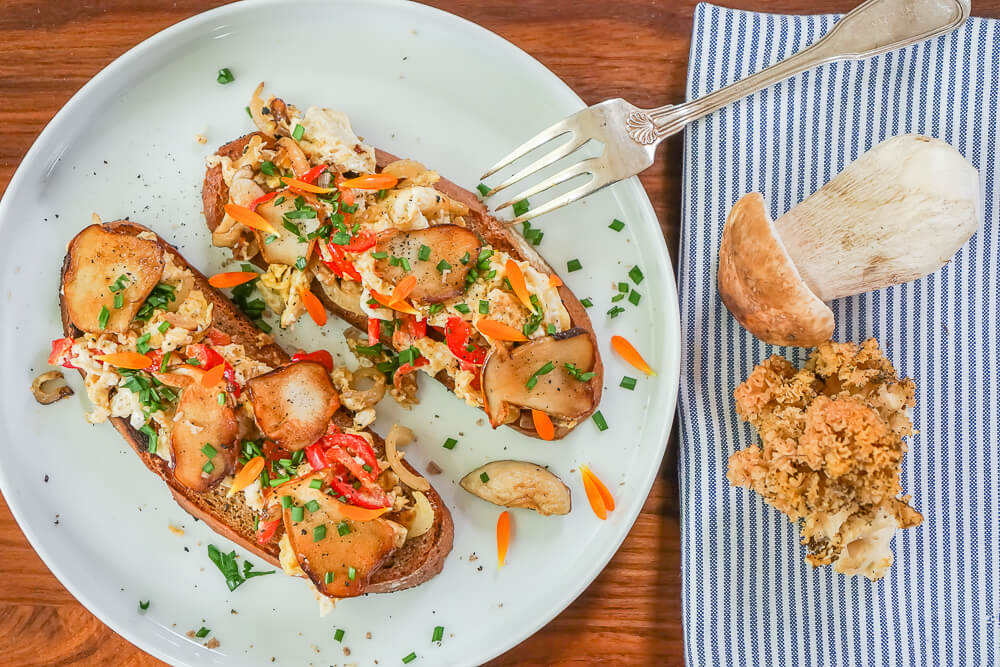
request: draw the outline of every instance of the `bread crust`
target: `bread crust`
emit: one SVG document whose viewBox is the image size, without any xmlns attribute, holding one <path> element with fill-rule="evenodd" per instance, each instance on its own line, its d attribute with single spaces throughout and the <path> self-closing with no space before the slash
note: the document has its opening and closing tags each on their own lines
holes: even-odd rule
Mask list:
<svg viewBox="0 0 1000 667">
<path fill-rule="evenodd" d="M 557 275 L 555 271 L 523 237 L 512 230 L 508 224 L 491 215 L 480 199 L 473 193 L 442 177 L 434 186 L 437 190 L 468 207 L 469 213 L 465 218 L 467 225 L 495 249 L 505 252 L 515 259 L 528 262 L 535 269 L 548 275 Z M 556 429 L 555 439 L 561 439 L 596 411 L 603 392 L 603 366 L 593 325 L 584 307 L 572 291 L 564 284 L 557 288 L 573 327 L 580 328 L 587 332 L 595 351 L 594 377 L 590 380 L 594 401 L 589 411 L 578 418 L 572 427 Z M 228 200 L 228 189 L 223 178 L 221 166 L 207 167 L 203 185 L 203 207 L 207 225 L 212 232 L 223 219 L 223 208 Z M 319 282 L 315 279 L 312 290 L 327 310 L 361 331 L 367 331 L 367 319 L 355 312 L 342 308 L 325 293 Z M 216 154 L 232 158 L 238 157 L 253 136 L 267 137 L 258 131 L 242 136 L 220 147 Z M 506 425 L 526 435 L 538 438 L 532 420 L 528 419 Z M 375 148 L 376 167 L 380 169 L 400 159 L 392 154 Z M 434 377 L 450 390 L 454 391 L 454 382 L 445 370 Z M 252 261 L 259 266 L 266 267 L 258 254 Z"/>
<path fill-rule="evenodd" d="M 212 530 L 269 563 L 279 567 L 279 548 L 275 541 L 264 546 L 257 543 L 253 529 L 253 515 L 245 505 L 226 498 L 225 493 L 219 486 L 204 494 L 195 493 L 175 480 L 168 462 L 147 451 L 148 439 L 123 418 L 112 417 L 110 421 L 149 469 L 166 483 L 177 503 L 192 516 L 205 522 Z M 453 543 L 454 529 L 452 517 L 438 493 L 432 486 L 425 494 L 435 512 L 435 521 L 428 532 L 407 542 L 391 556 L 387 564 L 372 574 L 366 592 L 389 592 L 418 585 L 440 572 Z M 289 363 L 291 357 L 268 336 L 262 332 L 220 292 L 209 285 L 207 278 L 185 260 L 173 246 L 157 236 L 157 241 L 164 251 L 170 253 L 175 264 L 192 272 L 196 286 L 213 306 L 213 326 L 230 335 L 234 343 L 242 344 L 249 355 L 273 367 Z M 106 230 L 133 235 L 152 230 L 127 220 L 104 223 Z M 75 339 L 83 333 L 73 325 L 60 287 L 59 302 L 64 335 Z M 354 421 L 344 409 L 338 409 L 332 420 L 342 427 L 351 427 Z M 384 440 L 371 431 L 377 453 L 384 453 Z M 60 281 L 60 286 L 70 261 L 67 253 Z M 405 460 L 404 464 L 412 472 L 419 475 Z"/>
</svg>

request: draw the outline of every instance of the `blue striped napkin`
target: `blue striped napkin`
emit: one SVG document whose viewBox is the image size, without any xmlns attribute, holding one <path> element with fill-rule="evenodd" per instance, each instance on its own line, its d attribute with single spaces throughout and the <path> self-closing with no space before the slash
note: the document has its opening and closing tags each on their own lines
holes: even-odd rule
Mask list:
<svg viewBox="0 0 1000 667">
<path fill-rule="evenodd" d="M 829 64 L 736 103 L 689 127 L 685 139 L 683 227 L 679 274 L 681 312 L 685 349 L 680 396 L 682 435 L 680 466 L 684 615 L 687 661 L 691 665 L 988 665 L 1000 662 L 1000 385 L 996 361 L 1000 347 L 996 169 L 1000 75 L 1000 30 L 996 21 L 973 19 L 958 32 L 863 62 Z M 805 351 L 766 346 L 741 329 L 719 300 L 715 284 L 716 254 L 728 207 L 744 192 L 761 191 L 775 218 L 827 182 L 855 158 L 887 137 L 918 132 L 949 141 L 980 169 L 985 185 L 985 225 L 946 267 L 921 281 L 835 302 L 836 340 L 860 341 L 875 335 L 899 371 L 917 381 L 916 435 L 904 462 L 902 485 L 926 520 L 921 526 L 898 533 L 892 544 L 897 562 L 880 582 L 844 576 L 806 564 L 796 528 L 749 490 L 729 487 L 725 475 L 729 454 L 752 443 L 757 436 L 735 414 L 732 392 L 754 366 L 773 353 L 782 353 L 801 365 Z M 836 16 L 769 16 L 701 4 L 696 11 L 689 66 L 688 99 L 701 96 L 802 49 L 834 25 Z"/>
</svg>

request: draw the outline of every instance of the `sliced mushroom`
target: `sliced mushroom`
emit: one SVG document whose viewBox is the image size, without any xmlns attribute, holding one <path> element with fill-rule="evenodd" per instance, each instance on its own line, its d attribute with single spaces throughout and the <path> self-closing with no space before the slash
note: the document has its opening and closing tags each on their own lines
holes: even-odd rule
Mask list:
<svg viewBox="0 0 1000 667">
<path fill-rule="evenodd" d="M 73 391 L 64 381 L 64 376 L 62 372 L 57 370 L 53 370 L 41 374 L 32 382 L 31 390 L 37 402 L 44 405 L 47 405 L 73 395 Z"/>
<path fill-rule="evenodd" d="M 387 233 L 380 236 L 376 245 L 376 251 L 386 253 L 387 257 L 377 260 L 374 267 L 375 274 L 389 282 L 396 284 L 406 276 L 413 275 L 417 280 L 416 286 L 409 295 L 414 302 L 428 304 L 439 303 L 459 295 L 464 290 L 466 275 L 475 263 L 481 246 L 481 241 L 475 233 L 459 225 L 441 224 L 418 230 Z M 393 264 L 392 258 L 403 258 L 409 263 L 409 271 L 399 262 Z M 420 259 L 422 246 L 429 248 L 428 260 Z"/>
<path fill-rule="evenodd" d="M 263 375 L 252 378 L 246 383 L 256 422 L 263 434 L 282 447 L 295 452 L 315 442 L 324 434 L 333 415 L 340 406 L 338 395 L 325 368 L 319 363 L 307 361 L 293 363 Z"/>
<path fill-rule="evenodd" d="M 100 225 L 89 225 L 70 242 L 62 287 L 65 303 L 73 324 L 83 331 L 93 333 L 122 333 L 126 331 L 136 313 L 162 276 L 164 268 L 163 249 L 155 242 L 124 233 L 109 231 Z M 123 306 L 115 308 L 115 294 L 110 288 L 123 274 L 126 278 L 121 294 Z M 101 322 L 105 317 L 106 325 L 102 327 Z"/>
<path fill-rule="evenodd" d="M 218 387 L 205 387 L 199 382 L 193 382 L 181 390 L 171 436 L 172 461 L 174 478 L 183 485 L 197 492 L 208 490 L 233 471 L 235 460 L 235 443 L 239 430 L 239 424 L 233 408 L 226 403 L 220 404 L 218 399 L 220 391 Z"/>
<path fill-rule="evenodd" d="M 541 410 L 549 415 L 571 419 L 587 414 L 592 409 L 596 394 L 592 381 L 581 381 L 569 374 L 565 364 L 572 364 L 582 372 L 589 372 L 595 367 L 596 355 L 591 339 L 583 329 L 575 328 L 561 333 L 536 339 L 514 348 L 511 352 L 496 349 L 490 353 L 484 365 L 482 383 L 485 409 L 494 428 L 508 421 L 511 406 Z M 535 374 L 549 362 L 553 364 L 552 371 L 541 375 Z M 528 384 L 534 375 L 537 379 L 530 390 Z"/>
<path fill-rule="evenodd" d="M 288 496 L 292 501 L 282 512 L 284 526 L 300 566 L 322 594 L 338 598 L 354 597 L 365 593 L 370 576 L 397 547 L 397 531 L 392 522 L 381 518 L 361 522 L 346 520 L 338 509 L 342 504 L 320 489 L 311 488 L 310 483 L 315 479 L 323 479 L 322 475 L 314 475 L 282 485 L 277 490 L 279 497 Z M 302 508 L 301 521 L 293 521 L 292 508 Z M 314 502 L 315 509 L 311 510 L 305 506 Z"/>
<path fill-rule="evenodd" d="M 571 508 L 571 490 L 554 474 L 539 465 L 523 461 L 503 460 L 488 463 L 474 470 L 461 479 L 460 485 L 467 491 L 487 501 L 500 506 L 532 509 L 543 515 L 561 515 L 568 514 Z"/>
<path fill-rule="evenodd" d="M 759 339 L 772 344 L 810 347 L 829 339 L 834 329 L 833 311 L 824 302 L 918 279 L 942 267 L 977 230 L 983 213 L 978 171 L 958 151 L 943 141 L 914 134 L 888 139 L 860 157 L 826 185 L 773 222 L 759 193 L 749 193 L 735 203 L 726 221 L 719 252 L 718 287 L 721 298 L 739 322 Z"/>
<path fill-rule="evenodd" d="M 277 199 L 257 205 L 255 211 L 259 214 L 278 232 L 277 237 L 268 242 L 271 235 L 265 232 L 254 230 L 262 256 L 268 264 L 279 264 L 294 266 L 299 257 L 305 256 L 308 246 L 283 225 L 284 215 L 295 210 L 294 197 L 288 196 L 279 204 L 274 203 Z M 315 230 L 319 226 L 317 218 L 295 219 L 294 222 L 299 224 L 303 236 Z"/>
</svg>

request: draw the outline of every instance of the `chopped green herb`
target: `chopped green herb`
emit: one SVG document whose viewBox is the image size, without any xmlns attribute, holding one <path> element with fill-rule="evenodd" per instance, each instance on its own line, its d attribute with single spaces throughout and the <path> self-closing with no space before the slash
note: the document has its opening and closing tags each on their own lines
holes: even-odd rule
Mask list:
<svg viewBox="0 0 1000 667">
<path fill-rule="evenodd" d="M 529 211 L 530 204 L 528 199 L 523 199 L 518 201 L 513 204 L 513 212 L 515 216 L 520 216 Z"/>
<path fill-rule="evenodd" d="M 399 365 L 410 364 L 414 363 L 421 355 L 420 350 L 413 346 L 411 346 L 399 352 L 398 357 Z"/>
<path fill-rule="evenodd" d="M 160 373 L 165 373 L 167 369 L 170 357 L 171 357 L 171 352 L 168 351 L 163 357 L 160 366 Z"/>
<path fill-rule="evenodd" d="M 304 128 L 301 124 L 296 124 L 295 128 L 293 129 L 292 136 L 296 141 L 300 141 L 303 137 L 304 133 Z"/>
<path fill-rule="evenodd" d="M 544 235 L 542 230 L 532 227 L 529 221 L 524 221 L 522 224 L 522 236 L 533 245 L 539 245 Z"/>
<path fill-rule="evenodd" d="M 623 293 L 619 293 L 612 297 L 611 302 L 614 303 L 618 302 L 624 299 L 627 296 Z"/>
<path fill-rule="evenodd" d="M 631 391 L 635 389 L 637 381 L 636 379 L 628 376 L 624 376 L 620 383 L 620 387 L 624 388 Z"/>
<path fill-rule="evenodd" d="M 290 508 L 293 503 L 291 496 L 280 496 L 280 502 L 283 508 Z"/>
<path fill-rule="evenodd" d="M 442 273 L 451 269 L 452 268 L 451 264 L 444 259 L 442 259 L 436 266 L 437 270 Z"/>
<path fill-rule="evenodd" d="M 342 643 L 345 633 L 344 629 L 337 629 L 334 634 L 335 641 Z M 333 583 L 333 573 L 328 571 L 327 575 L 330 579 L 325 583 Z"/>
<path fill-rule="evenodd" d="M 402 663 L 407 664 L 415 660 L 417 656 L 416 656 L 415 652 L 412 652 L 406 656 L 402 658 Z"/>
<path fill-rule="evenodd" d="M 526 387 L 530 390 L 536 386 L 538 381 L 538 377 L 550 373 L 555 367 L 551 361 L 545 364 L 533 373 L 526 383 Z"/>
<path fill-rule="evenodd" d="M 235 549 L 226 555 L 215 546 L 210 544 L 207 549 L 209 557 L 226 578 L 226 583 L 230 591 L 234 590 L 250 578 L 272 574 L 276 571 L 252 571 L 254 564 L 249 561 L 244 561 L 242 576 L 236 561 L 236 554 Z"/>
<path fill-rule="evenodd" d="M 170 323 L 167 321 L 163 321 L 157 328 L 157 329 L 160 334 L 164 334 L 170 327 Z"/>
<path fill-rule="evenodd" d="M 326 571 L 324 578 L 324 583 L 329 584 L 333 583 L 335 577 L 335 573 L 331 571 Z M 336 641 L 341 641 L 344 631 L 339 629 L 335 636 Z"/>
<path fill-rule="evenodd" d="M 158 442 L 158 438 L 157 433 L 151 424 L 147 423 L 140 428 L 139 431 L 147 436 L 147 451 L 154 454 L 156 453 Z"/>
<path fill-rule="evenodd" d="M 110 291 L 114 293 L 121 292 L 129 285 L 130 281 L 127 274 L 121 274 L 109 287 Z"/>
<path fill-rule="evenodd" d="M 630 288 L 629 284 L 626 282 L 619 282 L 617 285 L 618 292 L 625 293 L 629 292 Z"/>
<path fill-rule="evenodd" d="M 313 542 L 318 542 L 326 537 L 326 525 L 321 524 L 314 527 L 313 532 Z"/>
<path fill-rule="evenodd" d="M 582 269 L 582 265 L 579 259 L 572 259 L 567 262 L 567 268 L 568 272 L 573 272 Z"/>
<path fill-rule="evenodd" d="M 222 68 L 218 70 L 217 78 L 217 82 L 224 85 L 233 82 L 235 78 L 230 69 L 228 68 Z"/>
<path fill-rule="evenodd" d="M 422 261 L 426 261 L 430 258 L 431 252 L 431 247 L 421 244 L 418 251 L 418 259 Z"/>
<path fill-rule="evenodd" d="M 300 506 L 294 506 L 290 508 L 290 516 L 293 522 L 297 523 L 302 521 L 304 517 L 304 508 Z"/>
<path fill-rule="evenodd" d="M 322 489 L 322 479 L 316 478 L 310 481 L 309 487 L 313 489 Z"/>
<path fill-rule="evenodd" d="M 408 258 L 402 257 L 400 259 L 400 263 L 404 271 L 409 272 L 411 271 L 411 266 L 409 262 Z"/>
<path fill-rule="evenodd" d="M 580 302 L 585 308 L 589 308 L 593 306 L 593 304 L 590 298 L 585 298 L 580 301 Z"/>
<path fill-rule="evenodd" d="M 445 440 L 443 447 L 450 450 L 454 449 L 457 443 L 456 439 L 450 437 Z"/>
<path fill-rule="evenodd" d="M 102 305 L 98 320 L 99 328 L 102 331 L 106 329 L 110 316 L 110 312 L 107 307 Z"/>
<path fill-rule="evenodd" d="M 176 300 L 175 290 L 175 286 L 165 283 L 159 283 L 150 293 L 136 314 L 135 319 L 144 322 L 150 320 L 155 310 L 166 310 L 170 302 Z"/>
<path fill-rule="evenodd" d="M 203 638 L 207 636 L 211 632 L 209 628 L 202 626 L 194 635 L 199 638 Z"/>
<path fill-rule="evenodd" d="M 288 474 L 283 476 L 270 479 L 269 483 L 270 487 L 275 487 L 279 486 L 284 483 L 288 482 L 291 478 Z"/>
<path fill-rule="evenodd" d="M 432 636 L 432 642 L 438 642 L 442 641 L 443 637 L 444 627 L 442 626 L 435 626 Z"/>
<path fill-rule="evenodd" d="M 546 331 L 548 335 L 553 335 L 557 332 L 555 324 L 554 324 L 549 323 L 546 328 Z"/>
<path fill-rule="evenodd" d="M 356 577 L 356 570 L 353 566 L 349 566 L 348 569 L 348 578 L 350 581 L 354 581 Z"/>
<path fill-rule="evenodd" d="M 318 502 L 314 498 L 305 504 L 305 508 L 311 512 L 315 512 L 319 510 L 320 506 Z"/>
<path fill-rule="evenodd" d="M 625 312 L 624 308 L 620 306 L 615 306 L 607 311 L 607 315 L 612 319 L 616 318 L 621 313 Z"/>
<path fill-rule="evenodd" d="M 304 271 L 307 265 L 307 259 L 303 256 L 298 256 L 295 261 L 295 267 L 300 271 Z"/>
<path fill-rule="evenodd" d="M 210 460 L 203 465 L 202 470 L 203 474 L 208 474 L 212 473 L 215 467 Z"/>
<path fill-rule="evenodd" d="M 483 183 L 477 184 L 477 189 L 483 198 L 490 192 L 491 188 Z"/>
<path fill-rule="evenodd" d="M 279 238 L 277 235 L 273 234 L 269 234 L 265 237 L 264 241 L 265 245 L 269 245 L 275 241 Z"/>
<path fill-rule="evenodd" d="M 139 601 L 139 609 L 144 611 L 148 609 L 150 605 L 150 601 L 148 600 L 146 601 Z"/>
<path fill-rule="evenodd" d="M 137 351 L 141 354 L 146 354 L 150 350 L 149 341 L 151 337 L 151 333 L 145 333 L 136 340 L 136 347 Z"/>
<path fill-rule="evenodd" d="M 270 176 L 274 176 L 276 173 L 276 168 L 273 162 L 268 160 L 266 160 L 261 162 L 260 171 L 266 175 Z"/>
<path fill-rule="evenodd" d="M 245 110 L 248 116 L 252 119 L 252 113 L 248 105 L 245 108 Z"/>
<path fill-rule="evenodd" d="M 121 309 L 124 304 L 124 297 L 123 293 L 119 292 L 114 294 L 114 298 L 113 303 L 115 309 Z"/>
<path fill-rule="evenodd" d="M 460 261 L 463 265 L 467 265 L 471 258 L 469 252 L 466 252 L 460 260 Z"/>
<path fill-rule="evenodd" d="M 597 427 L 599 431 L 604 431 L 608 429 L 608 425 L 606 421 L 601 412 L 599 410 L 592 414 L 592 418 Z"/>
<path fill-rule="evenodd" d="M 385 189 L 380 189 L 377 193 L 376 197 L 379 201 L 380 200 L 384 199 L 387 195 L 389 190 Z"/>
<path fill-rule="evenodd" d="M 479 313 L 484 315 L 489 313 L 489 300 L 479 300 Z"/>
<path fill-rule="evenodd" d="M 619 233 L 624 227 L 625 223 L 617 219 L 615 219 L 610 223 L 609 228 Z"/>
<path fill-rule="evenodd" d="M 640 270 L 638 266 L 634 266 L 629 272 L 628 274 L 632 281 L 636 284 L 641 283 L 644 278 L 642 271 Z"/>
<path fill-rule="evenodd" d="M 216 448 L 213 447 L 210 443 L 206 443 L 201 449 L 202 453 L 208 458 L 210 459 L 216 456 L 217 452 Z"/>
<path fill-rule="evenodd" d="M 337 526 L 338 534 L 342 537 L 346 535 L 350 534 L 351 530 L 350 525 L 345 521 L 340 521 Z"/>
<path fill-rule="evenodd" d="M 465 303 L 459 303 L 452 306 L 456 311 L 463 314 L 467 314 L 471 312 L 470 307 Z"/>
<path fill-rule="evenodd" d="M 636 291 L 632 290 L 628 297 L 629 302 L 634 305 L 638 305 L 642 296 Z"/>
<path fill-rule="evenodd" d="M 572 363 L 565 363 L 564 366 L 569 374 L 577 380 L 585 382 L 590 380 L 597 374 L 594 372 L 584 372 Z"/>
<path fill-rule="evenodd" d="M 433 315 L 440 312 L 444 309 L 444 305 L 440 303 L 436 303 L 430 305 L 428 309 L 428 314 Z"/>
<path fill-rule="evenodd" d="M 376 251 L 371 253 L 372 257 L 376 259 L 384 259 L 388 257 L 388 253 L 383 251 Z"/>
</svg>

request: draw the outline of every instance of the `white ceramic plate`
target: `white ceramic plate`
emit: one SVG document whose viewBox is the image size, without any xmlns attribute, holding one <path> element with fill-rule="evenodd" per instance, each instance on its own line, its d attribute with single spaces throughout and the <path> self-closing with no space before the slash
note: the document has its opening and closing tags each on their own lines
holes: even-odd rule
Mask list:
<svg viewBox="0 0 1000 667">
<path fill-rule="evenodd" d="M 421 405 L 409 413 L 383 401 L 379 430 L 398 419 L 413 427 L 419 438 L 407 454 L 421 470 L 432 458 L 445 472 L 432 478 L 455 518 L 455 545 L 441 575 L 415 589 L 343 602 L 323 620 L 304 582 L 282 575 L 254 578 L 232 593 L 206 555 L 206 545 L 232 546 L 184 513 L 109 425 L 87 426 L 79 377 L 71 376 L 77 396 L 45 408 L 34 403 L 27 386 L 45 366 L 49 340 L 61 335 L 57 304 L 58 274 L 67 241 L 98 212 L 106 219 L 130 216 L 177 244 L 188 260 L 210 274 L 222 268 L 226 254 L 210 246 L 199 204 L 204 155 L 251 127 L 243 108 L 256 82 L 302 107 L 314 104 L 342 109 L 371 144 L 421 160 L 468 188 L 491 161 L 546 125 L 582 107 L 582 101 L 549 71 L 512 45 L 476 25 L 424 6 L 397 2 L 313 2 L 233 4 L 187 20 L 140 44 L 102 71 L 65 106 L 30 150 L 0 204 L 0 361 L 0 481 L 4 495 L 29 540 L 59 580 L 104 622 L 149 653 L 178 664 L 290 664 L 394 664 L 414 650 L 420 664 L 479 664 L 516 645 L 564 609 L 600 572 L 627 534 L 644 502 L 661 460 L 674 410 L 679 364 L 678 316 L 673 274 L 654 213 L 636 178 L 539 221 L 546 234 L 540 248 L 580 297 L 589 297 L 606 365 L 606 387 L 601 409 L 611 428 L 602 433 L 589 421 L 560 443 L 548 444 L 484 425 L 482 413 L 461 403 L 432 381 L 422 382 Z M 573 490 L 574 510 L 561 519 L 515 510 L 513 540 L 505 568 L 496 569 L 495 522 L 500 510 L 463 492 L 456 482 L 469 469 L 497 458 L 526 459 L 550 466 Z M 627 392 L 618 386 L 623 375 L 639 377 L 607 347 L 614 332 L 629 337 L 660 373 Z M 606 522 L 597 521 L 588 506 L 575 465 L 586 462 L 609 484 L 619 506 Z M 342 328 L 334 320 L 323 333 L 307 322 L 278 338 L 290 348 L 326 347 L 343 355 Z M 642 267 L 641 302 L 612 321 L 605 315 L 615 288 L 634 264 Z M 222 643 L 213 650 L 184 634 L 203 625 Z M 216 70 L 230 66 L 237 80 L 226 87 L 216 83 Z M 446 627 L 441 645 L 430 642 L 436 625 Z M 607 227 L 616 216 L 628 224 L 620 234 Z M 570 258 L 580 258 L 584 270 L 566 273 Z M 459 440 L 452 452 L 440 446 L 448 436 Z M 167 531 L 170 524 L 184 527 L 183 537 Z M 139 600 L 152 600 L 148 611 L 139 613 Z M 337 627 L 346 631 L 341 644 L 333 639 Z"/>
</svg>

